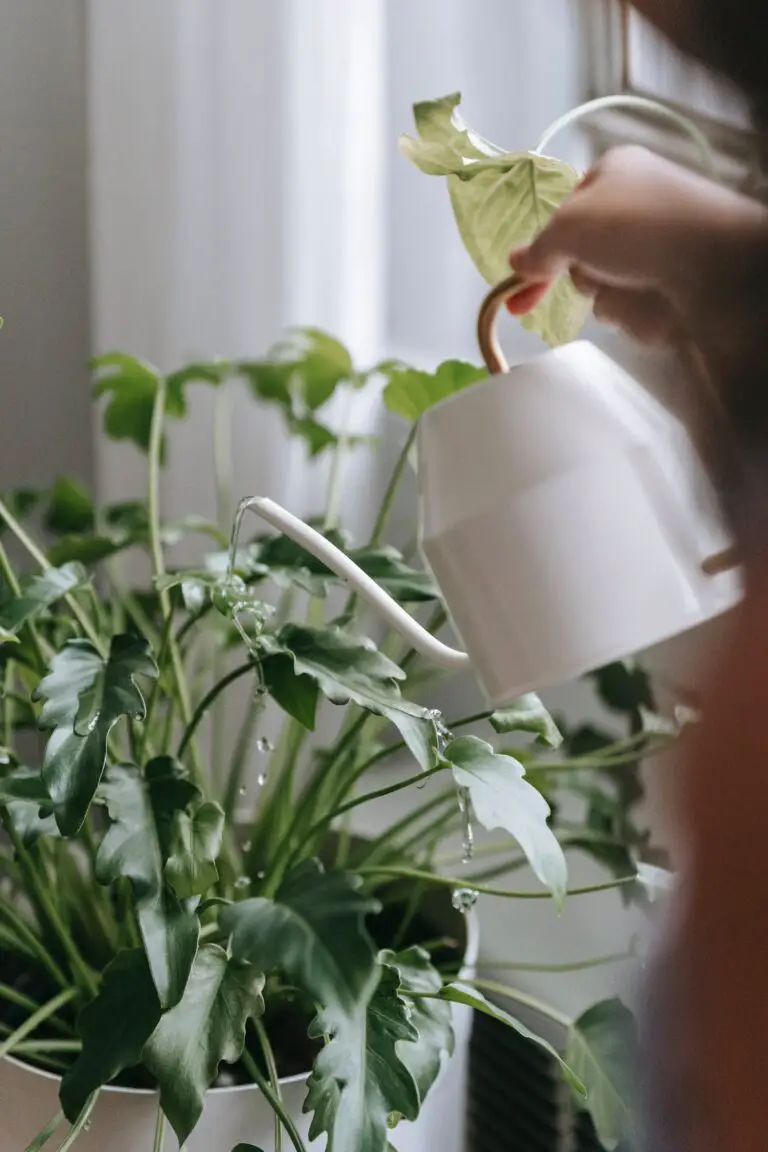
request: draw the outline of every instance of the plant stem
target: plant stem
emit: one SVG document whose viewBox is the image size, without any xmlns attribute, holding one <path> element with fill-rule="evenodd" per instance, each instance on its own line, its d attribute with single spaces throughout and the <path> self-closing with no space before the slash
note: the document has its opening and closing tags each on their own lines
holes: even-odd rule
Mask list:
<svg viewBox="0 0 768 1152">
<path fill-rule="evenodd" d="M 165 1116 L 159 1102 L 158 1101 L 157 1112 L 157 1116 L 155 1132 L 153 1144 L 153 1152 L 163 1152 L 165 1129 Z"/>
<path fill-rule="evenodd" d="M 379 875 L 424 882 L 452 888 L 467 888 L 468 878 L 450 878 L 419 870 L 398 867 L 378 866 L 370 867 L 364 866 L 356 869 L 357 875 Z M 552 899 L 551 894 L 547 891 L 519 891 L 493 888 L 480 884 L 472 884 L 473 890 L 485 895 L 524 900 Z M 571 889 L 565 893 L 566 897 L 580 896 L 609 890 L 632 884 L 637 883 L 637 876 L 633 875 L 608 882 Z"/>
<path fill-rule="evenodd" d="M 36 1041 L 32 1040 L 14 1044 L 13 1053 L 17 1055 L 22 1054 L 35 1055 L 39 1053 L 79 1053 L 82 1049 L 82 1042 L 78 1040 L 58 1040 Z"/>
<path fill-rule="evenodd" d="M 69 988 L 64 990 L 51 1000 L 39 1008 L 31 1015 L 5 1040 L 0 1045 L 0 1060 L 13 1051 L 18 1043 L 23 1040 L 64 1006 L 79 996 L 79 989 Z"/>
<path fill-rule="evenodd" d="M 335 819 L 356 808 L 371 801 L 379 799 L 404 789 L 421 783 L 438 774 L 447 770 L 448 764 L 442 763 L 438 766 L 372 792 L 367 793 L 350 800 L 316 822 L 310 829 L 306 836 L 306 841 L 310 841 L 315 835 L 329 826 Z"/>
<path fill-rule="evenodd" d="M 255 1019 L 253 1023 L 258 1037 L 273 1092 L 277 1099 L 282 1103 L 282 1096 L 279 1077 L 276 1065 L 274 1054 L 266 1029 L 260 1019 Z M 279 1115 L 275 1113 L 275 1152 L 282 1152 L 282 1126 Z"/>
<path fill-rule="evenodd" d="M 30 1012 L 34 1012 L 38 1010 L 40 1006 L 38 1002 L 9 986 L 0 982 L 0 999 L 3 999 Z M 66 1025 L 53 1018 L 50 1022 L 52 1027 L 59 1031 L 69 1035 L 73 1035 L 73 1030 Z"/>
<path fill-rule="evenodd" d="M 76 1140 L 82 1132 L 88 1128 L 90 1122 L 90 1118 L 96 1103 L 99 1094 L 98 1091 L 94 1092 L 86 1103 L 79 1116 L 62 1143 L 58 1147 L 57 1152 L 67 1152 L 74 1144 Z"/>
<path fill-rule="evenodd" d="M 210 689 L 197 706 L 188 722 L 177 751 L 177 758 L 181 760 L 195 732 L 206 712 L 219 696 L 229 685 L 256 668 L 256 662 L 251 658 L 245 663 L 232 670 Z"/>
<path fill-rule="evenodd" d="M 264 1077 L 254 1059 L 246 1049 L 243 1053 L 241 1060 L 246 1070 L 260 1089 L 287 1131 L 296 1152 L 307 1152 L 306 1146 L 291 1117 L 280 1100 L 273 1091 L 268 1080 Z"/>
<path fill-rule="evenodd" d="M 166 380 L 161 377 L 158 381 L 152 417 L 149 448 L 148 505 L 150 545 L 155 580 L 160 580 L 166 573 L 161 536 L 160 517 L 160 472 L 166 397 Z M 179 650 L 172 632 L 169 632 L 169 654 L 183 721 L 187 726 L 191 723 L 192 712 L 188 689 Z M 167 589 L 158 588 L 158 593 L 165 621 L 172 617 L 173 611 L 170 596 Z M 204 782 L 204 775 L 197 748 L 192 744 L 191 755 L 196 781 L 201 786 Z"/>
<path fill-rule="evenodd" d="M 547 1017 L 565 1029 L 570 1030 L 573 1024 L 573 1020 L 547 1003 L 518 990 L 494 981 L 481 979 L 467 979 L 462 981 L 463 984 L 496 994 L 520 1004 Z"/>
<path fill-rule="evenodd" d="M 387 524 L 401 480 L 407 466 L 411 449 L 415 443 L 418 425 L 414 424 L 399 455 L 383 498 L 382 503 L 373 528 L 370 540 L 370 546 L 376 546 L 380 541 Z"/>
<path fill-rule="evenodd" d="M 27 1147 L 24 1152 L 39 1152 L 52 1137 L 57 1129 L 64 1120 L 63 1112 L 59 1111 L 46 1125 L 43 1130 L 39 1133 Z"/>
<path fill-rule="evenodd" d="M 97 991 L 97 983 L 81 956 L 65 925 L 62 921 L 44 882 L 39 877 L 30 855 L 21 840 L 6 810 L 0 808 L 0 818 L 12 844 L 21 869 L 25 873 L 34 896 L 51 928 L 59 940 L 69 960 L 72 974 L 78 981 L 81 987 L 93 997 Z"/>
<path fill-rule="evenodd" d="M 585 960 L 552 964 L 529 963 L 500 961 L 484 959 L 482 965 L 484 969 L 493 970 L 504 970 L 526 972 L 557 973 L 565 973 L 578 971 L 625 962 L 635 958 L 631 952 L 624 952 Z"/>
<path fill-rule="evenodd" d="M 43 571 L 49 571 L 52 566 L 43 552 L 35 543 L 23 527 L 0 498 L 0 516 L 6 523 L 8 527 L 32 558 L 36 561 Z M 98 633 L 94 630 L 88 617 L 72 593 L 68 593 L 63 597 L 81 628 L 84 634 L 91 642 L 102 657 L 106 657 L 106 649 Z"/>
<path fill-rule="evenodd" d="M 351 410 L 354 393 L 353 388 L 347 385 L 343 398 L 344 408 L 341 422 L 342 426 L 334 448 L 326 498 L 326 512 L 323 530 L 327 531 L 337 526 L 341 493 L 342 467 L 348 444 L 347 427 Z"/>
</svg>

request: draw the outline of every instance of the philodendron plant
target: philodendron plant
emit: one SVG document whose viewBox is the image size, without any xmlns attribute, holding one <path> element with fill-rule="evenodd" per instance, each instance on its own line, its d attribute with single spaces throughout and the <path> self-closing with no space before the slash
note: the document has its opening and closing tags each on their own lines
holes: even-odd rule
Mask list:
<svg viewBox="0 0 768 1152">
<path fill-rule="evenodd" d="M 641 895 L 636 860 L 646 841 L 633 820 L 639 758 L 674 738 L 674 729 L 655 720 L 649 682 L 638 668 L 615 664 L 595 675 L 600 696 L 627 724 L 619 740 L 585 725 L 566 732 L 533 694 L 494 712 L 445 718 L 424 703 L 429 670 L 389 634 L 377 644 L 363 633 L 354 596 L 338 611 L 335 576 L 287 538 L 262 533 L 229 556 L 231 505 L 217 469 L 220 523 L 192 515 L 171 523 L 161 515 L 160 483 L 170 425 L 186 416 L 192 386 L 211 386 L 224 406 L 231 386 L 245 384 L 257 411 L 275 405 L 310 456 L 331 455 L 329 491 L 316 513 L 325 532 L 407 609 L 425 612 L 432 632 L 446 624 L 445 608 L 430 575 L 383 540 L 414 436 L 410 431 L 368 539 L 353 545 L 336 519 L 338 485 L 347 452 L 365 450 L 329 424 L 329 403 L 342 389 L 352 397 L 385 377 L 384 402 L 408 422 L 451 391 L 482 381 L 485 371 L 456 361 L 425 374 L 391 362 L 361 371 L 336 339 L 314 330 L 294 333 L 261 361 L 194 363 L 166 376 L 139 359 L 115 352 L 92 363 L 107 436 L 131 442 L 147 460 L 147 499 L 102 505 L 69 478 L 44 491 L 13 490 L 0 502 L 0 1053 L 61 1074 L 61 1109 L 30 1148 L 41 1148 L 66 1118 L 68 1148 L 87 1126 L 102 1087 L 110 1083 L 159 1089 L 156 1149 L 168 1121 L 182 1145 L 199 1122 L 207 1090 L 221 1082 L 257 1084 L 276 1114 L 275 1147 L 306 1148 L 281 1098 L 280 1076 L 305 1070 L 312 1138 L 325 1136 L 332 1152 L 383 1152 L 397 1140 L 397 1122 L 416 1118 L 453 1045 L 451 1003 L 469 1004 L 545 1047 L 594 1119 L 606 1146 L 626 1136 L 631 1116 L 615 1051 L 631 1041 L 632 1017 L 619 1001 L 606 1001 L 567 1026 L 567 1045 L 559 1053 L 483 993 L 519 1000 L 516 989 L 461 976 L 461 933 L 445 936 L 430 913 L 436 891 L 448 893 L 459 916 L 478 899 L 552 899 L 553 916 L 564 901 L 616 886 L 627 899 Z M 424 142 L 412 154 L 449 169 L 457 142 L 440 138 L 454 121 L 449 101 L 419 113 Z M 407 788 L 413 791 L 402 815 L 369 839 L 354 837 L 354 810 Z M 603 884 L 568 890 L 566 856 L 569 849 L 591 853 L 614 873 Z M 519 213 L 554 208 L 558 195 L 543 201 L 534 176 L 516 192 Z M 152 573 L 145 585 L 127 584 L 121 556 L 136 551 L 147 554 Z M 186 534 L 203 542 L 197 567 L 179 570 L 170 550 Z M 570 335 L 570 325 L 552 305 L 539 326 L 548 337 Z M 471 853 L 473 821 L 505 834 Z M 493 882 L 513 869 L 530 869 L 531 882 L 513 890 Z M 335 719 L 335 735 L 320 744 L 313 737 L 321 712 Z M 582 804 L 582 816 L 560 817 L 565 792 Z M 263 729 L 278 710 L 284 721 L 273 747 Z M 513 238 L 510 228 L 488 270 L 494 277 Z M 412 758 L 411 771 L 387 770 L 395 756 Z"/>
</svg>

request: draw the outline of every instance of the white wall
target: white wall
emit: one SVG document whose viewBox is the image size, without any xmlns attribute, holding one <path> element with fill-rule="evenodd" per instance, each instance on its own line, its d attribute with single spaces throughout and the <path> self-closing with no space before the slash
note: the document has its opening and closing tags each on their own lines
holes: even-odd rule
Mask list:
<svg viewBox="0 0 768 1152">
<path fill-rule="evenodd" d="M 93 465 L 92 423 L 87 362 L 89 351 L 88 269 L 87 262 L 85 0 L 0 0 L 0 313 L 6 321 L 0 335 L 0 487 L 43 484 L 65 471 L 88 481 Z"/>
</svg>

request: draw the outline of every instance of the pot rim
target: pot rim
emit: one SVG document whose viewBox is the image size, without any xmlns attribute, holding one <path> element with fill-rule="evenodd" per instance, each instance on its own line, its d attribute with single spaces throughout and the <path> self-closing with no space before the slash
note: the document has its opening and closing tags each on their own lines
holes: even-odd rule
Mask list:
<svg viewBox="0 0 768 1152">
<path fill-rule="evenodd" d="M 475 908 L 466 915 L 467 930 L 463 964 L 458 979 L 465 978 L 475 971 L 478 963 L 480 938 L 479 919 Z M 59 1084 L 62 1077 L 44 1069 L 37 1068 L 11 1055 L 2 1058 L 23 1071 L 46 1080 Z M 106 1085 L 101 1088 L 100 1092 L 107 1095 L 119 1095 L 152 1098 L 157 1096 L 157 1090 Z M 257 1084 L 241 1084 L 208 1089 L 207 1095 L 221 1096 L 246 1092 L 260 1091 Z M 312 1070 L 309 1071 L 280 1079 L 280 1086 L 286 1086 L 304 1083 Z"/>
</svg>

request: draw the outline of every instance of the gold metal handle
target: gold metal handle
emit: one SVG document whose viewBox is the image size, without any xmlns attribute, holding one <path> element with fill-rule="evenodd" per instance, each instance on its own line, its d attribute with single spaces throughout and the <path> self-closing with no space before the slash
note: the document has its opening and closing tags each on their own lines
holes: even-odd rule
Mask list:
<svg viewBox="0 0 768 1152">
<path fill-rule="evenodd" d="M 503 374 L 510 370 L 499 341 L 496 325 L 499 312 L 507 301 L 532 283 L 517 273 L 514 273 L 497 285 L 487 294 L 480 308 L 477 325 L 478 344 L 484 361 L 491 375 Z M 738 568 L 741 563 L 741 557 L 737 548 L 731 548 L 721 553 L 708 557 L 702 562 L 702 570 L 706 575 L 714 577 Z M 714 390 L 710 385 L 710 390 L 714 395 Z M 709 381 L 706 372 L 705 380 Z"/>
<path fill-rule="evenodd" d="M 531 283 L 519 274 L 514 273 L 494 287 L 485 298 L 479 312 L 477 328 L 478 343 L 484 361 L 489 371 L 493 375 L 506 373 L 510 368 L 501 348 L 496 327 L 497 317 L 503 305 Z"/>
</svg>

